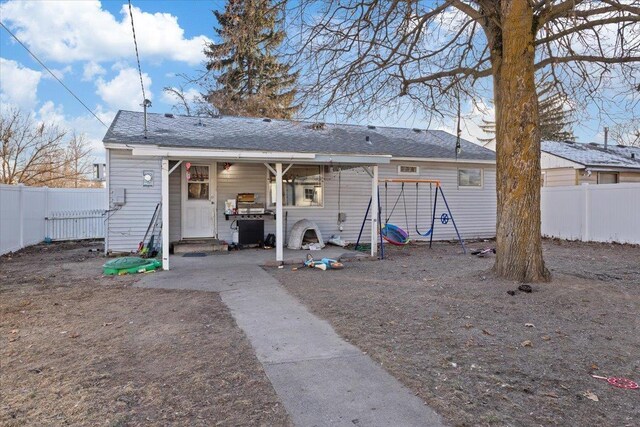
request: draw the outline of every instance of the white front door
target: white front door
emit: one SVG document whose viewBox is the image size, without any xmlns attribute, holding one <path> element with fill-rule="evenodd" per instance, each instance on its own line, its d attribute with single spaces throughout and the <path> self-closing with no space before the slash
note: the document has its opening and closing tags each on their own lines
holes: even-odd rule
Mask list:
<svg viewBox="0 0 640 427">
<path fill-rule="evenodd" d="M 199 164 L 183 162 L 181 171 L 182 173 L 182 238 L 210 238 L 215 236 L 214 224 L 215 206 L 214 188 L 213 187 L 214 179 L 213 175 L 215 169 L 215 165 L 207 164 Z"/>
</svg>

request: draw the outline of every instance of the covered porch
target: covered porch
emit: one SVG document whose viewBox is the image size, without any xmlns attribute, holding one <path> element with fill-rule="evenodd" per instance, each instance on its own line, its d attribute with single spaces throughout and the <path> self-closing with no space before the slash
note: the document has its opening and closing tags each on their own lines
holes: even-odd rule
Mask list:
<svg viewBox="0 0 640 427">
<path fill-rule="evenodd" d="M 208 237 L 229 241 L 229 225 L 236 219 L 248 219 L 241 214 L 229 213 L 224 203 L 236 193 L 251 193 L 253 188 L 263 196 L 266 212 L 252 218 L 265 216 L 265 226 L 275 237 L 275 251 L 260 251 L 260 257 L 275 255 L 275 262 L 282 264 L 287 258 L 301 258 L 304 253 L 299 251 L 297 257 L 286 249 L 287 216 L 294 219 L 308 216 L 311 221 L 316 217 L 329 218 L 333 221 L 338 218 L 341 210 L 332 204 L 321 201 L 305 210 L 303 206 L 291 206 L 292 197 L 285 188 L 291 182 L 283 179 L 297 168 L 319 168 L 322 182 L 326 171 L 347 169 L 359 171 L 358 201 L 352 200 L 346 195 L 344 203 L 358 213 L 351 219 L 350 226 L 362 221 L 370 197 L 372 201 L 368 229 L 371 243 L 370 256 L 377 256 L 378 216 L 378 165 L 390 163 L 390 155 L 322 155 L 311 153 L 297 153 L 238 151 L 142 146 L 132 148 L 132 155 L 144 157 L 154 156 L 161 159 L 161 186 L 162 256 L 163 269 L 168 270 L 174 258 L 169 256 L 169 246 L 177 239 Z M 193 220 L 198 218 L 211 219 L 211 233 L 194 231 Z M 307 198 L 310 204 L 318 193 L 300 187 L 298 197 Z M 206 171 L 206 179 L 198 175 L 191 182 L 190 175 Z M 196 197 L 188 198 L 194 193 Z M 336 249 L 345 252 L 341 247 Z M 338 207 L 340 202 L 338 193 Z"/>
</svg>

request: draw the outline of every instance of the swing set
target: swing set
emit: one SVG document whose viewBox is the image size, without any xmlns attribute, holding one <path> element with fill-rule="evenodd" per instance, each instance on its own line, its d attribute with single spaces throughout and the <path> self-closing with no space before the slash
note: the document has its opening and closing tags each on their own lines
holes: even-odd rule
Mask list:
<svg viewBox="0 0 640 427">
<path fill-rule="evenodd" d="M 429 237 L 429 245 L 431 249 L 434 233 L 434 228 L 436 223 L 438 195 L 442 197 L 447 211 L 441 214 L 439 220 L 444 225 L 451 221 L 463 250 L 466 255 L 466 249 L 441 186 L 441 181 L 432 179 L 413 179 L 389 178 L 379 180 L 379 183 L 384 183 L 385 219 L 383 226 L 381 220 L 382 210 L 380 194 L 380 188 L 378 184 L 378 223 L 381 224 L 380 233 L 381 259 L 384 259 L 384 241 L 396 246 L 406 246 L 411 240 L 405 190 L 406 184 L 415 184 L 415 233 L 421 237 Z M 430 228 L 422 233 L 419 229 L 419 202 L 420 184 L 429 184 L 430 207 L 432 207 L 431 224 Z M 401 198 L 402 200 L 406 225 L 406 231 L 397 225 L 389 222 Z M 390 212 L 388 212 L 388 189 L 390 184 L 401 184 L 400 191 L 394 202 Z M 371 197 L 361 226 L 355 249 L 359 247 L 361 237 L 371 209 Z M 435 185 L 435 198 L 432 190 Z"/>
</svg>

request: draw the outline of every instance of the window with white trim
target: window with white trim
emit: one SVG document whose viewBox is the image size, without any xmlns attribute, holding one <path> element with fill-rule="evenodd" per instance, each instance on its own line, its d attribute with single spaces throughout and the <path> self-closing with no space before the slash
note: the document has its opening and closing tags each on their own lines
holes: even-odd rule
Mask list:
<svg viewBox="0 0 640 427">
<path fill-rule="evenodd" d="M 323 170 L 322 166 L 310 165 L 293 165 L 283 176 L 283 206 L 290 207 L 323 207 Z M 271 208 L 275 207 L 276 199 L 276 183 L 275 176 L 268 170 L 268 200 Z"/>
<path fill-rule="evenodd" d="M 458 169 L 458 188 L 482 188 L 482 169 L 478 168 L 468 169 Z"/>
<path fill-rule="evenodd" d="M 407 165 L 398 165 L 398 175 L 419 175 L 419 166 Z"/>
</svg>

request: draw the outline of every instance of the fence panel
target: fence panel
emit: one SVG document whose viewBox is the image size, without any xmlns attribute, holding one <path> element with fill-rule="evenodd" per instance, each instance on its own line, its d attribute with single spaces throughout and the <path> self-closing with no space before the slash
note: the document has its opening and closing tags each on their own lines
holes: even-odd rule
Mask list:
<svg viewBox="0 0 640 427">
<path fill-rule="evenodd" d="M 65 211 L 52 213 L 45 218 L 46 226 L 46 236 L 54 241 L 61 240 L 80 240 L 87 239 L 104 238 L 105 234 L 105 210 L 88 210 L 86 211 Z"/>
<path fill-rule="evenodd" d="M 581 240 L 584 224 L 582 210 L 579 208 L 584 205 L 584 199 L 585 193 L 580 187 L 572 186 L 570 187 L 546 187 L 542 189 L 541 196 L 541 204 L 542 214 L 541 218 L 542 232 L 543 236 L 548 236 L 571 240 Z"/>
<path fill-rule="evenodd" d="M 550 237 L 555 237 L 563 239 L 602 242 L 612 242 L 640 244 L 640 188 L 640 184 L 634 183 L 624 183 L 626 184 L 588 185 L 562 187 L 551 187 L 543 188 L 541 194 L 542 224 L 542 235 Z"/>
<path fill-rule="evenodd" d="M 0 185 L 0 254 L 20 249 L 22 247 L 21 224 L 20 204 L 21 196 L 20 188 L 16 186 L 10 186 Z"/>
<path fill-rule="evenodd" d="M 96 218 L 98 210 L 102 214 L 107 208 L 106 189 L 57 189 L 42 187 L 29 187 L 21 185 L 8 185 L 0 184 L 0 255 L 9 252 L 18 250 L 26 246 L 43 241 L 48 234 L 46 217 L 58 218 L 50 222 L 67 222 L 56 235 L 56 239 L 61 240 L 65 239 L 104 238 L 104 217 Z M 74 219 L 60 220 L 60 212 L 73 212 Z M 68 237 L 62 235 L 62 230 L 66 230 Z"/>
</svg>

